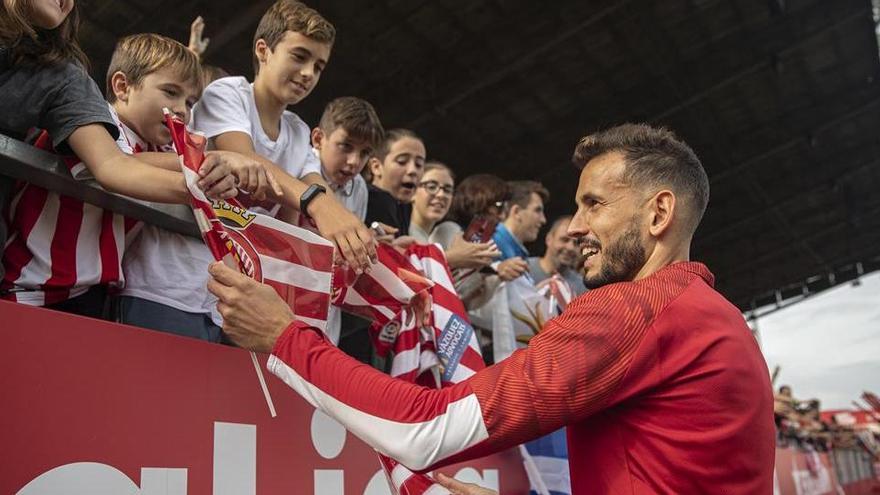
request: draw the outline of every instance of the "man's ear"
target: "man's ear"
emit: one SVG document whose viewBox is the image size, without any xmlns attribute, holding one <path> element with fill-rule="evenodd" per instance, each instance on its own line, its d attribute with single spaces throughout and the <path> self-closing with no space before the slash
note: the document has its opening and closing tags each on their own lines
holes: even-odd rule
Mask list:
<svg viewBox="0 0 880 495">
<path fill-rule="evenodd" d="M 264 39 L 260 38 L 256 40 L 254 47 L 254 53 L 259 64 L 265 64 L 267 57 L 271 50 L 267 44 Z"/>
<path fill-rule="evenodd" d="M 649 203 L 650 215 L 651 222 L 649 228 L 650 234 L 654 237 L 661 237 L 670 227 L 676 212 L 676 198 L 674 192 L 667 190 L 661 190 L 652 197 Z"/>
<path fill-rule="evenodd" d="M 505 216 L 505 220 L 510 219 L 516 219 L 518 214 L 520 213 L 522 209 L 521 209 L 519 205 L 515 204 L 511 204 Z"/>
<path fill-rule="evenodd" d="M 128 81 L 126 76 L 122 71 L 117 71 L 112 74 L 110 81 L 110 89 L 118 101 L 127 102 L 128 100 L 128 96 L 131 86 Z"/>
<path fill-rule="evenodd" d="M 372 178 L 371 182 L 375 183 L 377 179 L 380 179 L 382 174 L 382 163 L 379 159 L 375 157 L 371 157 L 368 162 L 368 167 L 370 171 Z"/>
<path fill-rule="evenodd" d="M 311 132 L 311 142 L 313 147 L 320 151 L 323 140 L 325 136 L 323 130 L 316 126 Z"/>
</svg>

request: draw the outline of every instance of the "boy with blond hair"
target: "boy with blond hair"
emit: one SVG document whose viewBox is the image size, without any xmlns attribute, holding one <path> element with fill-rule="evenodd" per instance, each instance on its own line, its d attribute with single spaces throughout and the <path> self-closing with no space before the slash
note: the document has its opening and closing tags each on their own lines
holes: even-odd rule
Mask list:
<svg viewBox="0 0 880 495">
<path fill-rule="evenodd" d="M 6 273 L 0 285 L 0 298 L 93 317 L 108 318 L 107 294 L 125 284 L 121 262 L 126 245 L 137 225 L 134 221 L 79 200 L 26 183 L 20 183 L 16 188 L 14 205 L 9 210 L 11 235 L 2 259 Z M 80 91 L 79 83 L 48 93 L 44 98 L 65 100 L 63 105 L 54 105 L 54 113 L 39 123 L 48 127 L 35 138 L 34 145 L 51 151 L 60 151 L 72 175 L 78 179 L 94 178 L 107 189 L 148 201 L 189 203 L 190 194 L 174 154 L 145 152 L 134 158 L 128 155 L 147 149 L 133 146 L 116 114 L 107 102 L 93 101 L 91 96 L 99 93 L 94 82 L 85 77 L 94 90 Z M 256 164 L 250 159 L 233 153 L 210 153 L 203 166 L 204 172 L 200 185 L 210 198 L 227 199 L 236 194 L 235 177 L 230 173 L 232 162 Z M 57 122 L 68 122 L 67 130 L 57 127 Z M 68 80 L 83 80 L 68 73 Z"/>
<path fill-rule="evenodd" d="M 360 174 L 370 157 L 381 144 L 384 139 L 384 129 L 372 105 L 367 101 L 354 97 L 340 97 L 333 100 L 325 107 L 318 126 L 313 129 L 311 135 L 312 146 L 320 161 L 322 178 L 329 184 L 339 202 L 363 221 L 366 215 L 368 192 L 367 183 Z"/>
<path fill-rule="evenodd" d="M 300 210 L 313 218 L 320 233 L 334 244 L 345 259 L 357 270 L 367 270 L 375 256 L 375 242 L 369 229 L 330 194 L 321 175 L 321 166 L 309 143 L 310 128 L 286 107 L 300 102 L 312 92 L 328 62 L 335 36 L 335 28 L 317 12 L 301 3 L 291 0 L 278 0 L 263 16 L 256 30 L 253 46 L 255 77 L 252 84 L 242 77 L 230 77 L 219 79 L 208 86 L 194 110 L 194 128 L 206 134 L 213 148 L 238 152 L 256 158 L 272 172 L 283 190 L 283 197 L 260 203 L 243 199 L 247 206 L 258 207 L 291 222 Z"/>
<path fill-rule="evenodd" d="M 177 154 L 162 151 L 171 151 L 171 135 L 165 124 L 163 109 L 168 109 L 185 121 L 189 120 L 191 108 L 201 93 L 202 74 L 198 57 L 177 41 L 155 34 L 137 34 L 120 39 L 113 54 L 107 74 L 107 98 L 119 126 L 121 140 L 140 156 L 150 156 L 152 164 L 180 172 Z M 151 225 L 145 225 L 126 252 L 122 262 L 126 282 L 120 306 L 122 322 L 149 328 L 216 341 L 220 338 L 219 318 L 210 318 L 217 302 L 205 290 L 207 279 L 206 267 L 214 260 L 201 240 L 170 232 Z M 238 156 L 233 169 L 239 189 L 263 196 L 273 179 L 256 160 Z"/>
</svg>

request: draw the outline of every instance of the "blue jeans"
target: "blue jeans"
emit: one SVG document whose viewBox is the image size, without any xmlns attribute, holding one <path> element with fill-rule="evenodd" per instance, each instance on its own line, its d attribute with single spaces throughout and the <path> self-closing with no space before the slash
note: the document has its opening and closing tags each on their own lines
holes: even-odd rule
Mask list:
<svg viewBox="0 0 880 495">
<path fill-rule="evenodd" d="M 221 328 L 214 323 L 208 314 L 187 312 L 165 305 L 144 299 L 130 296 L 120 296 L 120 306 L 121 322 L 127 324 L 187 337 L 213 342 L 220 342 L 223 336 Z"/>
</svg>

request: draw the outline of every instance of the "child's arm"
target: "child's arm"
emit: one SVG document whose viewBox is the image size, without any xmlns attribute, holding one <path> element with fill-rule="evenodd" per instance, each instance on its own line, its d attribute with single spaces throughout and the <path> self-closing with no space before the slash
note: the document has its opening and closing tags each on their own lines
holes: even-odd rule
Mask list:
<svg viewBox="0 0 880 495">
<path fill-rule="evenodd" d="M 230 151 L 207 151 L 202 166 L 205 170 L 213 170 L 217 172 L 226 169 L 217 168 L 221 163 L 229 168 L 236 181 L 237 188 L 247 192 L 257 200 L 263 200 L 269 195 L 277 198 L 283 196 L 283 192 L 271 173 L 258 160 Z M 178 155 L 172 152 L 142 152 L 137 154 L 137 159 L 153 166 L 172 171 L 180 171 L 181 167 Z"/>
<path fill-rule="evenodd" d="M 308 213 L 315 221 L 321 235 L 335 244 L 344 258 L 356 268 L 367 270 L 376 256 L 375 243 L 371 231 L 356 217 L 336 200 L 328 187 L 328 192 L 317 196 L 309 205 Z M 257 159 L 274 177 L 283 191 L 283 197 L 273 198 L 284 206 L 299 209 L 299 199 L 308 187 L 307 183 L 292 176 L 274 163 L 258 154 L 254 149 L 250 136 L 243 132 L 231 131 L 214 136 L 214 144 L 217 149 L 232 151 Z M 310 182 L 314 181 L 311 175 L 306 177 Z"/>
<path fill-rule="evenodd" d="M 189 204 L 190 196 L 182 173 L 151 166 L 130 155 L 123 153 L 104 126 L 100 124 L 89 124 L 77 128 L 70 135 L 67 142 L 71 149 L 82 161 L 101 186 L 112 192 L 143 200 L 156 202 Z M 200 182 L 200 186 L 210 198 L 227 199 L 236 195 L 235 180 L 225 165 L 218 164 L 207 170 Z"/>
</svg>

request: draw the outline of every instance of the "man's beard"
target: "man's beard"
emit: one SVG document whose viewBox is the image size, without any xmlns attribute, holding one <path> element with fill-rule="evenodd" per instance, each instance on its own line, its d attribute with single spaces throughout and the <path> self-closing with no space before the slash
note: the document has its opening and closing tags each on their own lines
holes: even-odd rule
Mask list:
<svg viewBox="0 0 880 495">
<path fill-rule="evenodd" d="M 635 219 L 626 231 L 611 245 L 606 249 L 602 249 L 603 262 L 599 274 L 593 278 L 584 274 L 584 285 L 589 289 L 595 289 L 611 283 L 632 281 L 644 265 L 647 259 L 644 249 L 640 242 L 640 234 Z"/>
</svg>

